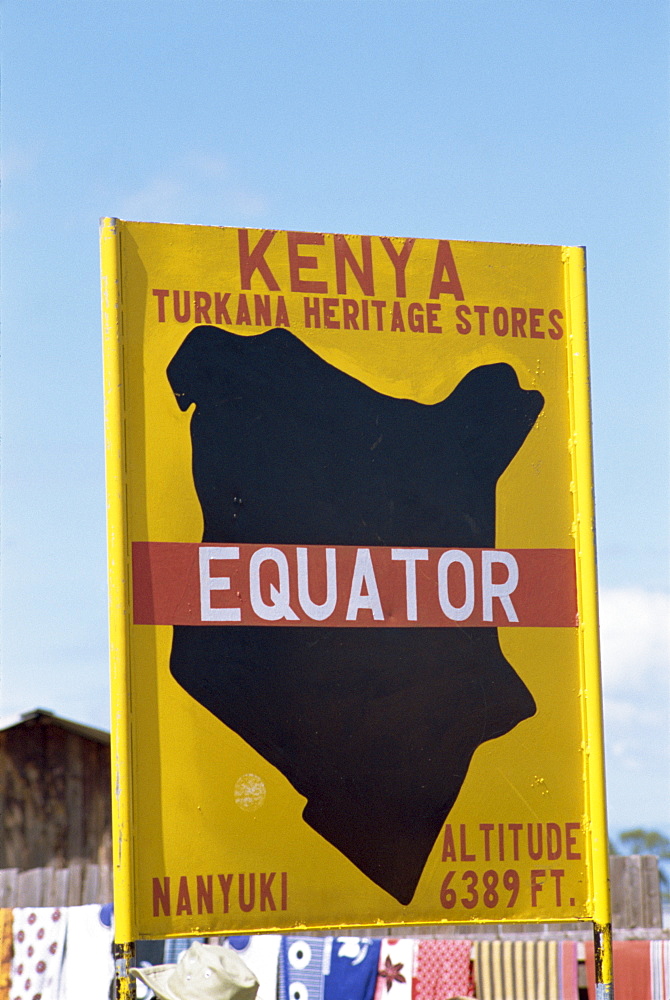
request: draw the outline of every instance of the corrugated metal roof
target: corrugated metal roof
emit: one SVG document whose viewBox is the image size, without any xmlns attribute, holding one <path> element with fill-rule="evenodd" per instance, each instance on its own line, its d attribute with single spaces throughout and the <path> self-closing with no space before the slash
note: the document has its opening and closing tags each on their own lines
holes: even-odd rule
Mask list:
<svg viewBox="0 0 670 1000">
<path fill-rule="evenodd" d="M 0 732 L 30 722 L 44 720 L 45 723 L 55 725 L 63 729 L 94 741 L 108 745 L 110 741 L 109 732 L 85 725 L 63 718 L 48 710 L 37 708 L 30 711 L 0 718 Z"/>
</svg>

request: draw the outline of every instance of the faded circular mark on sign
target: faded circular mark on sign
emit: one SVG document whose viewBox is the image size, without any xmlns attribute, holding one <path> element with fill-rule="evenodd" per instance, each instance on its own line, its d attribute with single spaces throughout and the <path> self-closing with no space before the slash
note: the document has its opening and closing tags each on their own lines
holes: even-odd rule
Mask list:
<svg viewBox="0 0 670 1000">
<path fill-rule="evenodd" d="M 252 773 L 247 773 L 239 777 L 235 784 L 234 791 L 234 796 L 236 804 L 239 808 L 245 811 L 255 811 L 261 808 L 265 802 L 266 794 L 266 788 L 264 783 L 261 778 Z"/>
</svg>

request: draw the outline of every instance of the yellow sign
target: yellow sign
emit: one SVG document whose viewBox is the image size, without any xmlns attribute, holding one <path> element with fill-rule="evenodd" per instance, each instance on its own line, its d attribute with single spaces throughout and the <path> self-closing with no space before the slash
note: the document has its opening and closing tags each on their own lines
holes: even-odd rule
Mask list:
<svg viewBox="0 0 670 1000">
<path fill-rule="evenodd" d="M 105 220 L 102 233 L 111 605 L 117 940 L 277 928 L 607 919 L 606 847 L 593 541 L 584 264 L 582 249 L 147 224 Z"/>
</svg>

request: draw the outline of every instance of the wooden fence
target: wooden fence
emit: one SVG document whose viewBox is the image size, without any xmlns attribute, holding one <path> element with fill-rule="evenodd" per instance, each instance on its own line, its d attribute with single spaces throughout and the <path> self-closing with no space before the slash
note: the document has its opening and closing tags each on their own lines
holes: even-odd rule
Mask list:
<svg viewBox="0 0 670 1000">
<path fill-rule="evenodd" d="M 111 866 L 81 863 L 62 867 L 35 868 L 25 871 L 14 869 L 0 870 L 0 907 L 51 906 L 68 906 L 92 903 L 111 903 L 113 899 Z M 616 937 L 658 936 L 663 926 L 658 861 L 654 855 L 612 856 L 610 862 L 613 926 Z M 517 937 L 521 936 L 586 939 L 591 937 L 590 924 L 548 924 L 480 924 L 385 928 L 342 930 L 341 934 L 368 934 L 372 936 L 439 936 L 448 933 L 450 937 Z"/>
<path fill-rule="evenodd" d="M 8 908 L 36 906 L 70 906 L 94 903 L 111 903 L 113 899 L 111 867 L 89 863 L 74 863 L 66 867 L 33 868 L 29 870 L 5 869 L 0 870 L 0 906 Z"/>
<path fill-rule="evenodd" d="M 627 930 L 637 928 L 661 928 L 663 923 L 658 861 L 655 855 L 610 856 L 610 875 L 613 928 Z"/>
</svg>

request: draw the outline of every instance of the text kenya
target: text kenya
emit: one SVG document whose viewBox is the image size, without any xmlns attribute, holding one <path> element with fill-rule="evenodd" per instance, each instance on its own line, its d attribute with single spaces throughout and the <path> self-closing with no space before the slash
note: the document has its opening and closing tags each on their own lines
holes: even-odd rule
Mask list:
<svg viewBox="0 0 670 1000">
<path fill-rule="evenodd" d="M 372 252 L 372 236 L 360 236 L 360 250 L 355 252 L 351 243 L 342 235 L 334 235 L 332 239 L 332 262 L 335 272 L 335 289 L 331 288 L 319 266 L 326 261 L 308 250 L 326 245 L 326 236 L 316 233 L 263 231 L 255 244 L 251 247 L 249 230 L 239 229 L 238 234 L 240 289 L 251 290 L 252 277 L 257 274 L 269 291 L 283 291 L 266 257 L 267 253 L 276 236 L 286 240 L 285 252 L 287 257 L 291 292 L 305 293 L 315 295 L 347 295 L 349 280 L 353 278 L 364 296 L 375 296 L 375 263 Z M 443 294 L 452 295 L 456 301 L 463 301 L 464 295 L 449 241 L 441 240 L 437 242 L 429 286 L 414 293 L 420 298 L 438 299 Z M 394 277 L 396 298 L 406 298 L 406 268 L 416 240 L 404 239 L 400 250 L 396 249 L 397 242 L 385 237 L 376 238 L 385 252 L 383 258 Z"/>
</svg>

